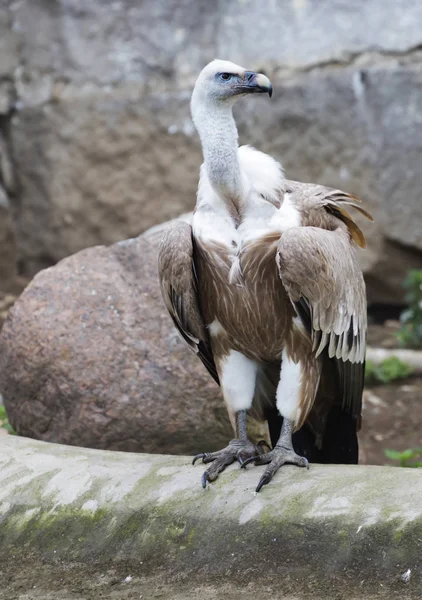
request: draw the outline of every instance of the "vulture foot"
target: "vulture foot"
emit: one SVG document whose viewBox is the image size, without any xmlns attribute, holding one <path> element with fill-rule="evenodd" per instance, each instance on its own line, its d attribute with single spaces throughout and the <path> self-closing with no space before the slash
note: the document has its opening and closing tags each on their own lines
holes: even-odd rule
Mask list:
<svg viewBox="0 0 422 600">
<path fill-rule="evenodd" d="M 202 485 L 205 489 L 207 482 L 215 481 L 220 473 L 229 465 L 237 460 L 242 466 L 251 460 L 258 459 L 262 453 L 262 446 L 267 442 L 260 442 L 256 445 L 248 440 L 235 439 L 230 441 L 228 446 L 219 451 L 208 453 L 201 453 L 195 456 L 192 463 L 193 465 L 200 458 L 204 464 L 211 463 L 207 470 L 202 474 Z"/>
<path fill-rule="evenodd" d="M 309 463 L 307 459 L 296 454 L 292 447 L 288 448 L 276 445 L 274 449 L 267 453 L 248 458 L 242 465 L 244 469 L 249 463 L 254 462 L 255 465 L 269 464 L 260 480 L 256 489 L 256 493 L 260 491 L 262 487 L 270 482 L 275 474 L 282 465 L 287 464 L 292 464 L 309 469 Z"/>
</svg>

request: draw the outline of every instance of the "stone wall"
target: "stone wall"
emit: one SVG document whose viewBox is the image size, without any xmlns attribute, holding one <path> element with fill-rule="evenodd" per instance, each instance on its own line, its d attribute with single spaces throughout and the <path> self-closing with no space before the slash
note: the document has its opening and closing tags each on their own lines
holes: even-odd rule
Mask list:
<svg viewBox="0 0 422 600">
<path fill-rule="evenodd" d="M 82 449 L 5 436 L 0 439 L 0 479 L 2 519 L 0 534 L 0 599 L 57 600 L 110 598 L 125 600 L 161 598 L 175 600 L 226 598 L 232 600 L 313 598 L 331 600 L 382 600 L 393 598 L 419 600 L 422 581 L 422 481 L 415 469 L 342 465 L 312 465 L 310 470 L 283 465 L 273 481 L 258 494 L 253 491 L 264 467 L 231 467 L 204 491 L 200 483 L 201 466 L 192 466 L 188 457 L 158 456 Z"/>
<path fill-rule="evenodd" d="M 369 2 L 298 0 L 283 3 L 231 0 L 223 3 L 200 0 L 120 0 L 105 2 L 98 0 L 2 0 L 0 11 L 0 129 L 8 155 L 2 161 L 2 187 L 8 194 L 13 216 L 21 271 L 29 275 L 84 247 L 134 236 L 150 226 L 193 208 L 201 150 L 189 115 L 189 97 L 197 73 L 206 62 L 217 56 L 268 73 L 276 89 L 272 101 L 246 99 L 236 108 L 241 143 L 251 143 L 281 159 L 289 177 L 341 187 L 362 197 L 376 217 L 376 225 L 366 227 L 370 251 L 362 254 L 371 301 L 394 302 L 403 298 L 399 285 L 408 267 L 421 265 L 422 239 L 422 169 L 422 4 L 417 0 Z M 13 161 L 15 183 L 9 169 Z"/>
</svg>

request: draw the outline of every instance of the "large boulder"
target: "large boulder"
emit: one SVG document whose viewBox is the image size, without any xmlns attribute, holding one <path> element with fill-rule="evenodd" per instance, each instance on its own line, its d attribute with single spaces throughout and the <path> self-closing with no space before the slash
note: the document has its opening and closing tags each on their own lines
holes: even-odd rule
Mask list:
<svg viewBox="0 0 422 600">
<path fill-rule="evenodd" d="M 14 197 L 20 260 L 24 273 L 31 274 L 88 245 L 113 242 L 133 235 L 193 207 L 201 152 L 189 114 L 189 97 L 197 73 L 206 62 L 217 56 L 267 72 L 274 82 L 274 99 L 246 99 L 236 108 L 241 143 L 250 143 L 282 160 L 289 177 L 339 186 L 362 197 L 376 218 L 376 224 L 367 229 L 369 252 L 361 255 L 368 282 L 369 299 L 375 302 L 400 303 L 404 294 L 399 284 L 409 267 L 420 264 L 422 253 L 421 201 L 422 103 L 420 91 L 422 64 L 420 60 L 422 5 L 418 0 L 396 1 L 353 3 L 346 0 L 319 2 L 279 2 L 263 11 L 262 1 L 212 3 L 205 0 L 129 0 L 107 3 L 96 0 L 68 0 L 56 4 L 39 0 L 5 1 L 0 9 L 0 23 L 5 31 L 0 38 L 0 73 L 7 85 L 13 82 L 16 99 L 8 128 L 20 187 Z"/>
<path fill-rule="evenodd" d="M 158 453 L 192 453 L 222 448 L 233 435 L 219 389 L 200 362 L 179 337 L 162 303 L 157 274 L 157 234 L 124 241 L 109 247 L 96 247 L 82 251 L 39 273 L 11 309 L 0 336 L 0 388 L 11 424 L 19 434 L 42 440 L 97 448 Z"/>
</svg>

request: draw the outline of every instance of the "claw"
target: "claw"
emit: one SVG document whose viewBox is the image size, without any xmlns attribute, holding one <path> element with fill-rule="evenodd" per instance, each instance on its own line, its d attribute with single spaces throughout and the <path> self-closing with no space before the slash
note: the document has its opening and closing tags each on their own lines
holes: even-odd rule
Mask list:
<svg viewBox="0 0 422 600">
<path fill-rule="evenodd" d="M 202 453 L 198 454 L 193 458 L 192 465 L 194 465 L 197 460 L 201 458 L 204 459 L 206 455 L 206 453 Z"/>
<path fill-rule="evenodd" d="M 258 493 L 264 485 L 268 484 L 271 480 L 272 478 L 273 477 L 268 474 L 264 474 L 261 478 L 256 488 L 256 493 Z"/>
<path fill-rule="evenodd" d="M 241 468 L 246 468 L 247 465 L 256 460 L 259 458 L 259 455 L 257 455 L 252 457 L 251 457 L 247 459 L 242 462 L 241 463 Z"/>
<path fill-rule="evenodd" d="M 207 472 L 208 471 L 205 471 L 202 476 L 201 479 L 202 487 L 206 490 L 207 482 L 210 481 L 209 476 Z"/>
<path fill-rule="evenodd" d="M 266 440 L 260 440 L 257 444 L 258 447 L 261 447 L 266 446 L 271 452 L 272 448 L 268 443 Z"/>
<path fill-rule="evenodd" d="M 263 464 L 267 462 L 270 463 L 261 478 L 255 492 L 259 492 L 263 486 L 268 484 L 281 466 L 285 464 L 292 464 L 309 469 L 309 461 L 304 457 L 296 455 L 294 451 L 290 452 L 280 447 L 277 447 L 267 455 L 258 457 L 257 464 Z M 269 457 L 270 461 L 267 460 Z"/>
<path fill-rule="evenodd" d="M 212 463 L 204 473 L 201 480 L 203 488 L 206 488 L 207 482 L 211 482 L 215 481 L 221 472 L 229 465 L 237 460 L 242 467 L 250 462 L 249 457 L 253 452 L 252 461 L 260 457 L 268 455 L 262 453 L 258 447 L 248 440 L 235 439 L 230 441 L 228 446 L 219 451 L 197 454 L 192 461 L 193 466 L 200 458 L 204 464 Z"/>
<path fill-rule="evenodd" d="M 249 464 L 251 461 L 256 460 L 257 456 L 259 456 L 260 455 L 255 455 L 251 457 L 246 453 L 240 451 L 237 455 L 237 459 L 242 469 L 244 464 Z"/>
</svg>

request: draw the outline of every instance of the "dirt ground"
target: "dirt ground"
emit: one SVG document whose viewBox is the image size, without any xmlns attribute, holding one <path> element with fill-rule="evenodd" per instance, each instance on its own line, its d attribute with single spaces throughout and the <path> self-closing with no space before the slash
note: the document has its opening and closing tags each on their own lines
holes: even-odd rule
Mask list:
<svg viewBox="0 0 422 600">
<path fill-rule="evenodd" d="M 360 463 L 365 464 L 395 464 L 385 457 L 384 449 L 403 450 L 410 448 L 422 447 L 422 377 L 411 377 L 394 383 L 372 387 L 365 390 L 363 401 L 363 422 L 360 434 Z M 397 321 L 387 321 L 382 325 L 371 325 L 369 329 L 368 344 L 375 347 L 393 348 L 398 346 L 395 337 L 398 326 Z"/>
<path fill-rule="evenodd" d="M 384 453 L 384 449 L 404 450 L 408 448 L 422 447 L 422 377 L 412 377 L 392 384 L 372 387 L 365 390 L 363 402 L 363 423 L 360 435 L 360 463 L 365 464 L 395 464 L 386 458 Z M 368 342 L 371 346 L 391 348 L 397 347 L 395 336 L 398 326 L 398 322 L 394 320 L 386 320 L 383 325 L 370 325 L 368 337 Z M 17 279 L 14 289 L 10 290 L 8 294 L 0 294 L 0 328 L 7 314 L 15 299 L 23 289 L 28 282 L 23 279 Z"/>
<path fill-rule="evenodd" d="M 403 600 L 416 600 L 422 598 L 414 584 L 405 585 L 398 577 L 382 584 L 369 581 L 364 579 L 356 581 L 356 574 L 346 574 L 344 578 L 333 576 L 321 581 L 316 573 L 310 573 L 306 580 L 297 577 L 294 573 L 288 577 L 266 576 L 264 571 L 259 580 L 253 581 L 246 575 L 228 573 L 203 580 L 200 575 L 193 578 L 184 576 L 169 578 L 166 573 L 151 573 L 137 574 L 120 564 L 110 567 L 92 564 L 88 565 L 63 563 L 49 564 L 39 560 L 25 561 L 26 569 L 16 572 L 16 563 L 6 559 L 0 567 L 1 584 L 0 591 L 0 600 L 198 600 L 256 600 L 326 600 L 330 598 L 337 600 L 389 600 L 396 598 Z"/>
<path fill-rule="evenodd" d="M 422 448 L 422 378 L 418 378 L 410 378 L 399 383 L 374 387 L 365 391 L 364 398 L 363 423 L 359 438 L 360 442 L 360 464 L 394 464 L 394 461 L 389 461 L 384 454 L 384 448 L 402 451 L 408 448 Z"/>
</svg>

